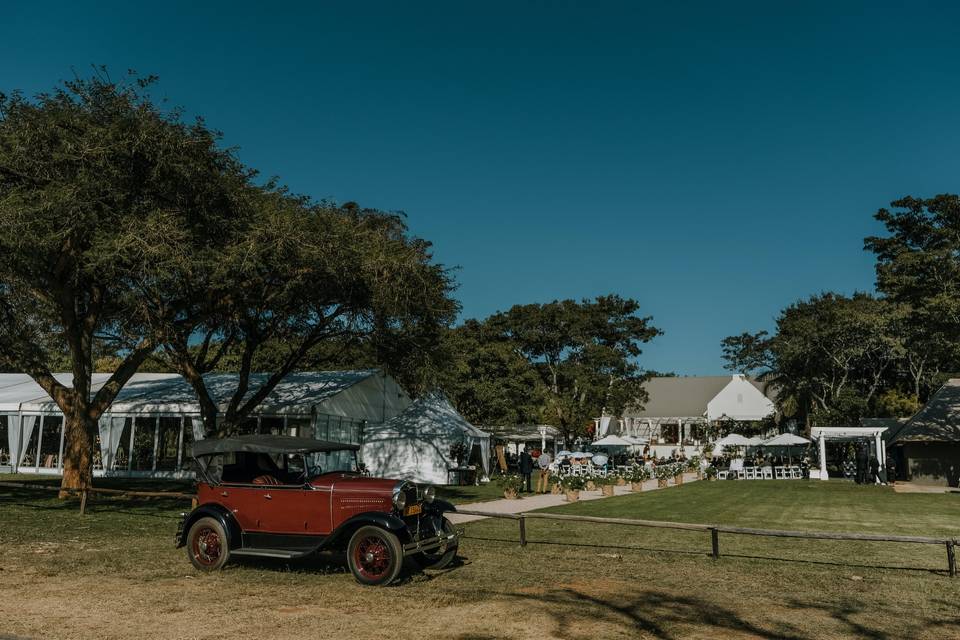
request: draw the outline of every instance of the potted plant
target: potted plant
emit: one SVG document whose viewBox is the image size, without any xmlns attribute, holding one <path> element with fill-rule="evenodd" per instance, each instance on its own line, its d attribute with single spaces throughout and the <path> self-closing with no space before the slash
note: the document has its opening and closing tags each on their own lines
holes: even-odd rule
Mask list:
<svg viewBox="0 0 960 640">
<path fill-rule="evenodd" d="M 654 467 L 654 474 L 657 479 L 658 484 L 658 488 L 664 488 L 668 486 L 668 481 L 673 475 L 673 465 L 666 463 L 658 464 Z"/>
<path fill-rule="evenodd" d="M 683 476 L 685 469 L 685 465 L 681 463 L 676 463 L 670 466 L 672 466 L 671 472 L 675 482 L 675 485 L 679 486 L 683 484 Z"/>
<path fill-rule="evenodd" d="M 584 476 L 585 482 L 585 490 L 589 491 L 593 491 L 597 489 L 597 477 L 592 475 Z"/>
<path fill-rule="evenodd" d="M 579 476 L 574 476 L 570 475 L 561 479 L 560 484 L 564 492 L 567 501 L 571 502 L 579 500 L 579 492 L 585 487 L 585 482 L 583 478 Z"/>
<path fill-rule="evenodd" d="M 549 480 L 551 489 L 551 494 L 555 495 L 559 495 L 563 493 L 563 489 L 561 485 L 561 479 L 552 475 Z"/>
<path fill-rule="evenodd" d="M 607 496 L 614 496 L 614 489 L 618 482 L 618 476 L 615 474 L 607 474 L 609 475 L 595 477 L 595 483 L 601 488 L 602 495 Z"/>
<path fill-rule="evenodd" d="M 643 490 L 643 482 L 651 477 L 649 469 L 644 465 L 634 465 L 626 475 L 626 479 L 630 481 L 632 491 L 639 492 Z"/>
<path fill-rule="evenodd" d="M 517 474 L 506 474 L 497 477 L 494 482 L 503 489 L 504 498 L 511 499 L 518 499 L 519 495 L 518 495 L 523 485 L 523 480 L 521 476 Z"/>
<path fill-rule="evenodd" d="M 713 481 L 717 479 L 718 475 L 718 468 L 712 465 L 711 465 L 706 468 L 705 473 L 706 477 L 708 481 Z"/>
<path fill-rule="evenodd" d="M 696 472 L 698 481 L 703 479 L 703 471 L 701 465 L 701 458 L 695 455 L 690 458 L 687 463 L 687 469 L 692 472 Z"/>
</svg>

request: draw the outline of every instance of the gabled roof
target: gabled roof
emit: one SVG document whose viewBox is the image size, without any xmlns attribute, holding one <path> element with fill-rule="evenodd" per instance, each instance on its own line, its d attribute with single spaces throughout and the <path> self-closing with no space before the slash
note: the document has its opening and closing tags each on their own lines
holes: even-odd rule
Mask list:
<svg viewBox="0 0 960 640">
<path fill-rule="evenodd" d="M 457 412 L 444 394 L 435 392 L 422 396 L 409 405 L 404 411 L 386 422 L 378 429 L 379 433 L 394 432 L 406 434 L 415 434 L 421 436 L 453 431 L 458 431 L 466 435 L 482 439 L 489 438 L 489 434 L 473 425 Z"/>
<path fill-rule="evenodd" d="M 701 418 L 707 410 L 707 404 L 734 379 L 732 375 L 725 376 L 652 377 L 643 384 L 649 398 L 643 409 L 629 408 L 623 414 L 628 417 L 651 418 Z M 764 384 L 753 378 L 744 378 L 762 393 Z"/>
<path fill-rule="evenodd" d="M 861 418 L 860 421 L 861 426 L 868 427 L 881 427 L 886 429 L 883 433 L 883 438 L 890 443 L 899 433 L 908 422 L 910 418 Z"/>
<path fill-rule="evenodd" d="M 960 442 L 960 379 L 950 379 L 932 396 L 924 407 L 906 423 L 896 436 L 892 439 L 891 443 L 918 442 Z"/>
</svg>

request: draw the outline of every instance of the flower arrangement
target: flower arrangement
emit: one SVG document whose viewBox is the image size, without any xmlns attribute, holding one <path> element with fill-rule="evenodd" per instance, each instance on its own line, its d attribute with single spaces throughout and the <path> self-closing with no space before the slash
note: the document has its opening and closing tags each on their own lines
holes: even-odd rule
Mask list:
<svg viewBox="0 0 960 640">
<path fill-rule="evenodd" d="M 494 483 L 503 489 L 504 495 L 505 498 L 514 499 L 518 497 L 519 492 L 523 486 L 523 478 L 517 474 L 507 474 L 498 476 L 494 479 Z"/>
<path fill-rule="evenodd" d="M 658 482 L 658 487 L 662 488 L 666 487 L 669 479 L 673 477 L 673 465 L 667 463 L 662 464 L 657 464 L 654 468 L 654 474 Z"/>
<path fill-rule="evenodd" d="M 608 496 L 614 495 L 614 487 L 618 484 L 619 476 L 611 473 L 604 476 L 598 476 L 594 478 L 595 484 L 600 487 L 603 495 Z"/>
<path fill-rule="evenodd" d="M 569 475 L 560 479 L 559 484 L 564 491 L 578 491 L 584 489 L 586 485 L 586 480 L 580 476 Z"/>
<path fill-rule="evenodd" d="M 641 483 L 646 480 L 650 479 L 651 475 L 650 470 L 644 465 L 633 465 L 625 476 L 628 481 L 632 483 Z"/>
<path fill-rule="evenodd" d="M 675 481 L 675 485 L 679 485 L 683 484 L 683 474 L 686 470 L 686 463 L 676 463 L 672 465 L 672 475 Z"/>
<path fill-rule="evenodd" d="M 708 480 L 716 480 L 718 476 L 718 467 L 711 465 L 705 469 L 705 474 Z"/>
<path fill-rule="evenodd" d="M 701 458 L 695 455 L 688 459 L 687 463 L 687 469 L 691 471 L 695 471 L 699 472 L 701 463 Z"/>
<path fill-rule="evenodd" d="M 450 457 L 457 462 L 457 466 L 462 466 L 463 462 L 466 457 L 468 452 L 465 443 L 461 442 L 455 442 L 450 447 Z"/>
</svg>

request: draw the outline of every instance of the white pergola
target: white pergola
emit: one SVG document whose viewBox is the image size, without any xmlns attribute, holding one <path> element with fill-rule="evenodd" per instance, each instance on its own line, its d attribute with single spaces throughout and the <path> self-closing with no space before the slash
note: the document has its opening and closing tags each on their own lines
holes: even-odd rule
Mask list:
<svg viewBox="0 0 960 640">
<path fill-rule="evenodd" d="M 826 466 L 826 440 L 845 440 L 874 439 L 877 455 L 882 465 L 886 458 L 885 445 L 882 435 L 887 427 L 876 427 L 812 427 L 811 432 L 812 439 L 818 443 L 820 466 L 820 470 L 811 470 L 810 475 L 811 479 L 818 477 L 822 480 L 828 480 L 828 474 Z"/>
</svg>

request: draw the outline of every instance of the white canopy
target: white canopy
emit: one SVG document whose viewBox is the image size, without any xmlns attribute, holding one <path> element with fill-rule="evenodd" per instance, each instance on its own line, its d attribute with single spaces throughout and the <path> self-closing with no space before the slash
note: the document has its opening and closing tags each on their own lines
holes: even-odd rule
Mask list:
<svg viewBox="0 0 960 640">
<path fill-rule="evenodd" d="M 788 433 L 784 433 L 764 441 L 764 446 L 800 446 L 810 444 L 811 441 L 803 437 Z"/>
<path fill-rule="evenodd" d="M 626 446 L 632 446 L 634 443 L 619 436 L 612 434 L 610 434 L 597 441 L 592 442 L 590 446 L 599 447 Z"/>
<path fill-rule="evenodd" d="M 754 446 L 754 442 L 744 436 L 735 433 L 731 433 L 716 441 L 715 444 L 723 447 L 734 446 Z"/>
</svg>

